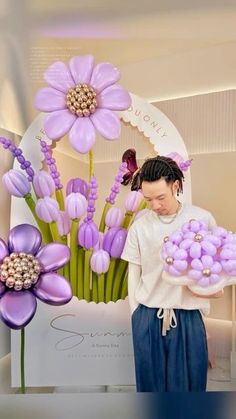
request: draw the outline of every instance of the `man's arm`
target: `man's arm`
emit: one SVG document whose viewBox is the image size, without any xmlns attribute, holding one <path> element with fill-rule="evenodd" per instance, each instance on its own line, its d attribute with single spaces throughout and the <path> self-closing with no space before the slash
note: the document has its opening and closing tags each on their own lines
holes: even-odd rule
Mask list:
<svg viewBox="0 0 236 419">
<path fill-rule="evenodd" d="M 138 286 L 141 276 L 141 266 L 130 262 L 128 265 L 128 296 L 131 313 L 132 314 L 139 304 L 135 297 L 135 292 Z"/>
</svg>

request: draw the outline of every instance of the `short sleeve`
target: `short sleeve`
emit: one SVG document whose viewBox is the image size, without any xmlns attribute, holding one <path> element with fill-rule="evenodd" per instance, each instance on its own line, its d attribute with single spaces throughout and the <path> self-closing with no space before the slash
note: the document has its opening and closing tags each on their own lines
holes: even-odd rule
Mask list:
<svg viewBox="0 0 236 419">
<path fill-rule="evenodd" d="M 139 246 L 137 234 L 133 224 L 129 229 L 125 244 L 123 251 L 121 255 L 121 259 L 123 259 L 129 262 L 136 264 L 141 265 L 140 248 Z"/>
</svg>

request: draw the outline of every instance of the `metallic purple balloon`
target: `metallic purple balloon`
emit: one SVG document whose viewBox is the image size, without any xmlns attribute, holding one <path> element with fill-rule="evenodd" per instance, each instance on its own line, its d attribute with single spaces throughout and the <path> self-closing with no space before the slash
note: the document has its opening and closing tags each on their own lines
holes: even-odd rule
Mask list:
<svg viewBox="0 0 236 419">
<path fill-rule="evenodd" d="M 0 264 L 2 261 L 9 253 L 6 243 L 1 239 L 0 240 Z"/>
<path fill-rule="evenodd" d="M 35 255 L 39 248 L 41 244 L 42 239 L 41 234 L 37 228 L 31 225 L 27 224 L 23 224 L 16 226 L 10 230 L 8 242 L 8 247 L 10 252 L 23 252 L 30 253 Z"/>
<path fill-rule="evenodd" d="M 71 287 L 68 281 L 62 276 L 54 272 L 46 273 L 41 275 L 38 281 L 32 290 L 36 297 L 43 301 L 43 302 L 47 303 L 51 305 L 62 305 L 67 303 L 71 300 L 72 296 L 72 292 Z"/>
<path fill-rule="evenodd" d="M 78 192 L 85 196 L 86 200 L 88 197 L 89 190 L 87 182 L 82 179 L 78 177 L 73 179 L 72 179 L 67 183 L 66 190 L 66 195 L 68 195 L 73 192 Z"/>
<path fill-rule="evenodd" d="M 36 296 L 47 303 L 55 305 L 66 304 L 72 297 L 72 290 L 70 285 L 66 279 L 62 276 L 58 274 L 54 271 L 66 264 L 70 257 L 70 249 L 65 245 L 61 243 L 49 243 L 40 249 L 41 239 L 41 235 L 37 228 L 27 224 L 23 224 L 13 228 L 9 233 L 8 249 L 3 240 L 0 240 L 0 252 L 1 256 L 15 252 L 24 253 L 34 255 L 36 260 L 41 267 L 41 272 L 38 273 L 39 277 L 34 278 L 37 283 L 33 282 L 33 276 L 27 284 L 27 289 L 23 288 L 20 290 L 9 288 L 9 286 L 1 276 L 0 281 L 0 318 L 10 327 L 14 329 L 20 329 L 26 326 L 30 322 L 34 315 L 37 307 Z M 14 281 L 13 286 L 17 281 L 13 276 Z"/>
<path fill-rule="evenodd" d="M 70 250 L 68 246 L 64 244 L 57 242 L 54 242 L 47 244 L 40 249 L 36 255 L 36 257 L 40 263 L 41 267 L 42 267 L 44 272 L 55 271 L 62 267 L 64 265 L 69 261 L 70 257 Z"/>
<path fill-rule="evenodd" d="M 83 222 L 80 226 L 78 232 L 78 243 L 82 246 L 88 249 L 89 249 L 96 245 L 99 239 L 99 234 L 97 225 L 92 221 L 87 221 L 89 222 Z"/>
<path fill-rule="evenodd" d="M 0 315 L 5 324 L 11 328 L 16 329 L 20 329 L 28 324 L 31 320 L 36 312 L 37 304 L 36 298 L 34 296 L 30 291 L 26 290 L 22 291 L 11 291 L 5 292 L 0 301 Z"/>
</svg>

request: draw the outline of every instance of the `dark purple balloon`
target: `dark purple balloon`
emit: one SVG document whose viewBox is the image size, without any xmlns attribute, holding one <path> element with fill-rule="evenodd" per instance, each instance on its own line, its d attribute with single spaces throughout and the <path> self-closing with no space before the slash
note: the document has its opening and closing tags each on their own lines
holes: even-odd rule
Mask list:
<svg viewBox="0 0 236 419">
<path fill-rule="evenodd" d="M 55 271 L 62 267 L 64 265 L 69 261 L 70 257 L 70 250 L 68 246 L 64 244 L 58 242 L 55 242 L 47 244 L 46 245 L 42 247 L 36 255 L 36 257 L 40 263 L 42 267 L 44 272 Z"/>
<path fill-rule="evenodd" d="M 26 326 L 31 320 L 36 312 L 37 304 L 35 296 L 28 290 L 22 291 L 9 291 L 5 293 L 2 297 L 0 301 L 0 315 L 5 324 L 11 328 L 16 329 L 20 329 Z"/>
<path fill-rule="evenodd" d="M 86 198 L 87 199 L 89 191 L 88 184 L 82 179 L 78 177 L 78 178 L 71 179 L 67 184 L 66 189 L 66 195 L 68 195 L 73 192 L 78 192 L 85 196 Z"/>
<path fill-rule="evenodd" d="M 11 229 L 9 236 L 8 243 L 8 247 L 10 252 L 23 252 L 30 253 L 35 255 L 39 248 L 41 244 L 42 239 L 41 234 L 37 228 L 31 225 L 27 224 L 21 224 Z"/>
<path fill-rule="evenodd" d="M 41 274 L 40 278 L 32 290 L 33 292 L 39 299 L 48 304 L 57 306 L 58 305 L 62 305 L 67 303 L 71 300 L 72 296 L 72 291 L 71 286 L 67 280 L 62 276 L 54 272 L 49 273 Z"/>
<path fill-rule="evenodd" d="M 96 245 L 99 239 L 99 233 L 97 225 L 92 221 L 87 221 L 89 222 L 83 222 L 80 226 L 78 232 L 78 241 L 80 245 L 88 249 L 92 248 Z"/>
</svg>

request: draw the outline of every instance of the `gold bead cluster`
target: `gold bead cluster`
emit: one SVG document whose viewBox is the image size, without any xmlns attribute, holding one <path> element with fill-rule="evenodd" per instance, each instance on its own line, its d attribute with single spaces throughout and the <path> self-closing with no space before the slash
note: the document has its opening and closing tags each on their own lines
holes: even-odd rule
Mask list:
<svg viewBox="0 0 236 419">
<path fill-rule="evenodd" d="M 94 113 L 97 107 L 96 92 L 94 88 L 87 84 L 76 84 L 75 88 L 70 88 L 66 96 L 66 104 L 71 113 L 75 114 L 79 117 L 87 117 Z"/>
<path fill-rule="evenodd" d="M 209 277 L 211 274 L 211 270 L 208 268 L 205 269 L 204 268 L 202 272 L 204 276 Z"/>
<path fill-rule="evenodd" d="M 174 261 L 174 259 L 172 257 L 168 256 L 168 258 L 167 256 L 165 260 L 168 265 L 172 265 Z"/>
<path fill-rule="evenodd" d="M 38 261 L 32 254 L 28 254 L 23 252 L 14 252 L 4 258 L 2 263 L 0 266 L 0 279 L 8 288 L 12 288 L 17 291 L 24 289 L 28 289 L 37 282 L 41 269 L 40 265 Z"/>
</svg>

